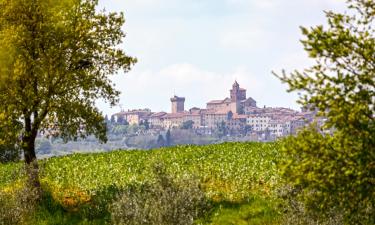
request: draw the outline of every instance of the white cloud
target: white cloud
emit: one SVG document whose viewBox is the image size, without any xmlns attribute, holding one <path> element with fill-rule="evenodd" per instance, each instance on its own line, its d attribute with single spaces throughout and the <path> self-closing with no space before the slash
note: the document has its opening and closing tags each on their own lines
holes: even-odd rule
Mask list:
<svg viewBox="0 0 375 225">
<path fill-rule="evenodd" d="M 122 91 L 120 104 L 126 109 L 141 108 L 148 107 L 155 111 L 169 111 L 170 105 L 169 98 L 174 94 L 181 96 L 186 97 L 186 108 L 195 107 L 205 107 L 205 103 L 214 99 L 222 99 L 229 96 L 229 90 L 236 79 L 243 88 L 248 88 L 248 96 L 260 95 L 264 92 L 265 85 L 259 80 L 245 67 L 239 67 L 233 71 L 228 73 L 222 73 L 207 71 L 187 63 L 171 65 L 158 71 L 145 70 L 141 71 L 136 70 L 126 75 L 116 75 L 113 80 L 116 84 L 116 88 Z M 119 107 L 112 109 L 108 109 L 105 113 L 110 114 L 119 111 Z M 105 108 L 101 102 L 101 108 Z"/>
<path fill-rule="evenodd" d="M 132 108 L 149 107 L 153 110 L 170 110 L 169 98 L 175 93 L 186 97 L 187 107 L 195 106 L 204 107 L 206 102 L 213 99 L 221 99 L 228 96 L 233 80 L 237 79 L 241 85 L 248 90 L 248 95 L 258 101 L 259 105 L 286 106 L 294 106 L 295 95 L 286 94 L 286 86 L 281 84 L 279 80 L 271 75 L 271 70 L 278 71 L 285 69 L 289 70 L 305 68 L 309 63 L 301 45 L 298 41 L 301 37 L 298 25 L 308 26 L 326 23 L 323 11 L 331 9 L 335 11 L 343 9 L 343 0 L 226 0 L 125 0 L 100 0 L 100 4 L 111 10 L 124 11 L 127 19 L 125 30 L 128 35 L 124 43 L 124 48 L 129 54 L 138 58 L 139 62 L 128 74 L 115 76 L 113 80 L 116 84 L 118 89 L 122 91 L 121 102 L 124 108 Z M 106 106 L 99 106 L 109 114 L 120 108 L 110 109 Z"/>
<path fill-rule="evenodd" d="M 268 9 L 273 8 L 279 5 L 280 4 L 280 0 L 227 0 L 225 1 L 231 5 L 232 5 L 244 7 L 255 7 L 259 9 Z"/>
<path fill-rule="evenodd" d="M 265 44 L 267 40 L 267 36 L 265 32 L 258 28 L 253 28 L 250 26 L 245 26 L 241 29 L 231 30 L 230 29 L 221 35 L 219 42 L 222 47 L 236 49 L 241 49 L 250 50 L 256 48 L 258 49 Z"/>
<path fill-rule="evenodd" d="M 314 61 L 313 59 L 309 58 L 306 52 L 304 52 L 301 48 L 301 51 L 295 52 L 294 52 L 287 54 L 273 65 L 272 69 L 276 72 L 283 70 L 283 69 L 290 72 L 294 70 L 300 70 L 300 71 L 307 68 L 312 65 L 313 65 Z"/>
</svg>

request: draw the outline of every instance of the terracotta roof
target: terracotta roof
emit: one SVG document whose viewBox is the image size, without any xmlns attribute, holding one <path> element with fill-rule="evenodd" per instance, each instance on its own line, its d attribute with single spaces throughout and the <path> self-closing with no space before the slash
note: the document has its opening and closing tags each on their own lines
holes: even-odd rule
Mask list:
<svg viewBox="0 0 375 225">
<path fill-rule="evenodd" d="M 188 114 L 183 115 L 185 116 L 200 116 L 200 114 L 198 113 L 190 113 Z"/>
<path fill-rule="evenodd" d="M 150 116 L 151 118 L 155 118 L 164 116 L 164 115 L 168 113 L 164 112 L 157 112 L 159 113 L 155 113 Z"/>
<path fill-rule="evenodd" d="M 219 104 L 223 103 L 224 100 L 213 100 L 207 103 L 208 104 Z"/>
<path fill-rule="evenodd" d="M 229 113 L 226 111 L 209 111 L 211 112 L 207 112 L 206 114 L 217 115 L 226 115 Z"/>
<path fill-rule="evenodd" d="M 161 117 L 164 118 L 168 118 L 166 119 L 171 118 L 181 118 L 186 114 L 184 113 L 168 113 L 163 116 Z"/>
</svg>

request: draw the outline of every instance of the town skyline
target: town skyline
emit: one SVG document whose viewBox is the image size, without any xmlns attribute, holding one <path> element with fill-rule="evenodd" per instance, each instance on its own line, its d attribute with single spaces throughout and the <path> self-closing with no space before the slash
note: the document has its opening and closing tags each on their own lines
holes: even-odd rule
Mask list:
<svg viewBox="0 0 375 225">
<path fill-rule="evenodd" d="M 292 134 L 296 134 L 298 130 L 315 121 L 316 111 L 307 107 L 301 108 L 301 111 L 283 107 L 259 107 L 256 100 L 247 94 L 247 89 L 242 87 L 235 80 L 226 98 L 220 99 L 214 99 L 207 102 L 205 107 L 199 107 L 185 108 L 185 97 L 173 95 L 170 99 L 170 111 L 153 111 L 148 108 L 142 109 L 138 108 L 130 110 L 122 110 L 106 118 L 107 122 L 116 125 L 124 125 L 145 126 L 145 129 L 154 132 L 159 132 L 174 129 L 192 129 L 196 134 L 203 135 L 211 135 L 222 132 L 221 135 L 230 136 L 246 137 L 250 140 L 265 141 L 274 140 L 280 137 Z M 320 125 L 324 123 L 324 118 L 316 118 L 316 122 Z"/>
<path fill-rule="evenodd" d="M 302 37 L 299 26 L 312 26 L 326 23 L 323 10 L 331 10 L 342 11 L 345 5 L 344 1 L 334 0 L 320 0 L 308 1 L 292 0 L 287 2 L 280 0 L 221 0 L 217 1 L 167 0 L 142 0 L 132 1 L 100 0 L 100 7 L 105 8 L 110 11 L 124 12 L 126 21 L 124 29 L 127 35 L 123 45 L 128 54 L 138 58 L 138 63 L 126 74 L 120 73 L 112 79 L 118 90 L 122 92 L 120 98 L 120 103 L 123 109 L 144 108 L 150 108 L 156 111 L 166 111 L 170 108 L 168 99 L 175 94 L 187 97 L 186 106 L 191 107 L 195 106 L 204 107 L 206 102 L 211 99 L 219 99 L 224 97 L 229 84 L 236 80 L 248 89 L 248 94 L 257 100 L 260 105 L 289 107 L 298 110 L 300 106 L 296 102 L 298 95 L 287 93 L 287 86 L 282 84 L 271 72 L 280 72 L 283 68 L 289 72 L 293 70 L 306 68 L 311 62 L 299 41 Z M 107 104 L 99 103 L 98 108 L 109 115 L 119 111 L 120 107 L 109 108 Z"/>
</svg>

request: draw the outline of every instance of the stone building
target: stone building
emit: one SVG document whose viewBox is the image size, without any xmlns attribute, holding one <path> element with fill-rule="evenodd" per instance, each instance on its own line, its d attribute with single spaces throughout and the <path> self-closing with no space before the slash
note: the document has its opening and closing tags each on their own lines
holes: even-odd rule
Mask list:
<svg viewBox="0 0 375 225">
<path fill-rule="evenodd" d="M 231 111 L 236 113 L 238 109 L 238 105 L 237 102 L 231 102 L 233 101 L 229 98 L 225 98 L 224 100 L 213 100 L 207 103 L 207 110 L 216 111 L 228 112 Z"/>
<path fill-rule="evenodd" d="M 177 128 L 181 126 L 183 124 L 184 120 L 184 114 L 186 113 L 168 113 L 161 117 L 162 125 L 163 123 L 163 128 L 168 129 L 173 128 Z"/>
<path fill-rule="evenodd" d="M 149 122 L 151 127 L 156 128 L 161 128 L 163 127 L 163 123 L 161 119 L 161 118 L 167 114 L 166 112 L 157 112 L 159 113 L 155 113 L 149 116 Z"/>
<path fill-rule="evenodd" d="M 228 113 L 223 111 L 222 112 L 218 111 L 214 112 L 206 112 L 204 115 L 205 118 L 204 119 L 205 123 L 204 126 L 210 129 L 216 129 L 220 123 L 225 122 L 228 120 Z"/>
<path fill-rule="evenodd" d="M 179 97 L 175 95 L 174 97 L 170 99 L 172 104 L 172 108 L 171 112 L 174 113 L 179 113 L 184 112 L 184 108 L 185 98 L 183 97 Z"/>
<path fill-rule="evenodd" d="M 193 128 L 196 129 L 201 127 L 202 125 L 202 117 L 200 113 L 194 112 L 188 112 L 190 113 L 185 113 L 184 115 L 183 122 L 192 121 L 193 121 Z"/>
<path fill-rule="evenodd" d="M 227 112 L 231 111 L 232 113 L 243 114 L 244 112 L 245 107 L 256 107 L 256 101 L 252 98 L 246 98 L 246 89 L 240 87 L 237 81 L 234 81 L 236 82 L 232 85 L 232 89 L 230 91 L 230 98 L 226 98 L 222 100 L 214 100 L 207 103 L 207 110 L 212 110 L 224 112 Z"/>
<path fill-rule="evenodd" d="M 141 121 L 144 121 L 148 119 L 148 118 L 152 113 L 150 109 L 136 109 L 138 110 L 133 110 L 123 111 L 119 113 L 114 114 L 116 120 L 119 121 L 120 117 L 122 120 L 126 120 L 129 124 L 134 125 L 134 124 L 138 125 Z"/>
<path fill-rule="evenodd" d="M 255 131 L 265 131 L 269 126 L 269 124 L 272 118 L 268 116 L 260 115 L 248 115 L 247 119 L 246 120 L 247 125 L 251 126 L 252 130 Z"/>
<path fill-rule="evenodd" d="M 232 85 L 232 89 L 230 91 L 230 98 L 232 102 L 240 102 L 244 100 L 246 100 L 246 89 L 240 88 L 240 87 L 237 81 L 234 81 L 236 82 Z"/>
</svg>

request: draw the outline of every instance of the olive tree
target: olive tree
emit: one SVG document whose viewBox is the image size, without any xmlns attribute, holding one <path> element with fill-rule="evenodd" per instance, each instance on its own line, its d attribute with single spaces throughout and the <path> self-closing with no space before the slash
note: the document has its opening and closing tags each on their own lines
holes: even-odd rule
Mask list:
<svg viewBox="0 0 375 225">
<path fill-rule="evenodd" d="M 302 27 L 302 32 L 305 37 L 301 42 L 311 58 L 315 59 L 314 65 L 302 71 L 295 71 L 289 74 L 285 72 L 278 76 L 281 80 L 289 85 L 289 91 L 296 91 L 301 94 L 300 103 L 305 106 L 318 111 L 319 116 L 326 117 L 327 121 L 319 131 L 316 126 L 312 126 L 299 133 L 296 137 L 287 138 L 284 142 L 283 149 L 285 156 L 281 163 L 281 167 L 285 180 L 294 187 L 301 190 L 299 196 L 303 201 L 308 211 L 328 216 L 327 212 L 333 211 L 342 214 L 345 224 L 373 224 L 375 211 L 374 205 L 375 195 L 375 128 L 374 124 L 375 82 L 375 2 L 371 0 L 347 0 L 348 9 L 346 13 L 326 12 L 328 25 L 308 28 Z M 330 133 L 324 132 L 331 129 Z"/>
<path fill-rule="evenodd" d="M 20 122 L 22 126 L 20 130 L 14 130 L 19 138 L 26 164 L 32 165 L 28 171 L 29 177 L 34 186 L 39 187 L 37 158 L 35 152 L 35 140 L 39 132 L 51 132 L 67 140 L 92 134 L 102 141 L 106 141 L 106 128 L 104 118 L 95 105 L 96 99 L 103 99 L 111 105 L 117 104 L 119 92 L 115 89 L 108 76 L 120 70 L 127 72 L 136 60 L 126 55 L 124 50 L 119 47 L 125 35 L 122 29 L 124 22 L 124 17 L 122 13 L 109 13 L 104 10 L 97 10 L 98 0 L 0 0 L 0 111 L 5 117 L 5 121 L 9 118 L 16 118 L 15 122 Z"/>
</svg>

